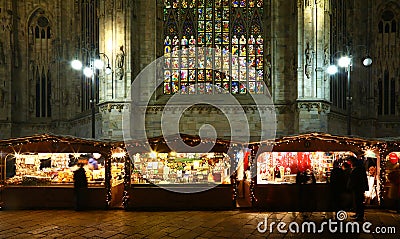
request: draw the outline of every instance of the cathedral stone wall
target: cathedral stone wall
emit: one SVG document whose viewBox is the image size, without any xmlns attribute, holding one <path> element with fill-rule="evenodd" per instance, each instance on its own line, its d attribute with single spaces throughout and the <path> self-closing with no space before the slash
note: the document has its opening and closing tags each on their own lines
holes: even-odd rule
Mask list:
<svg viewBox="0 0 400 239">
<path fill-rule="evenodd" d="M 379 80 L 384 77 L 384 70 L 388 69 L 391 79 L 399 79 L 398 65 L 400 48 L 396 44 L 399 40 L 399 30 L 390 37 L 383 37 L 378 31 L 378 24 L 386 10 L 392 11 L 398 23 L 400 18 L 400 5 L 396 1 L 372 0 L 346 1 L 346 8 L 342 14 L 336 16 L 330 0 L 308 1 L 264 0 L 265 53 L 265 65 L 269 67 L 266 82 L 274 104 L 277 136 L 282 136 L 315 131 L 346 135 L 347 113 L 345 109 L 334 106 L 332 100 L 331 78 L 323 71 L 339 54 L 330 51 L 333 44 L 352 43 L 353 68 L 351 72 L 352 120 L 352 134 L 371 137 L 399 136 L 400 90 L 397 80 L 391 92 L 395 98 L 395 114 L 378 115 L 378 107 L 380 103 Z M 81 48 L 80 1 L 68 0 L 0 0 L 1 13 L 0 34 L 0 138 L 5 138 L 44 133 L 67 134 L 83 137 L 91 137 L 91 111 L 82 109 L 82 73 L 71 70 L 68 62 L 76 56 L 77 48 Z M 144 123 L 148 136 L 157 136 L 161 134 L 161 115 L 171 97 L 162 94 L 162 89 L 154 90 L 151 71 L 141 75 L 144 69 L 163 54 L 163 0 L 105 0 L 100 2 L 99 14 L 101 23 L 100 38 L 100 49 L 108 54 L 113 75 L 99 77 L 100 100 L 96 120 L 96 138 L 121 140 L 123 135 L 123 113 L 139 107 L 138 116 L 146 115 Z M 32 54 L 28 26 L 34 14 L 44 14 L 50 21 L 52 32 L 48 46 L 50 55 L 45 65 L 51 70 L 51 117 L 36 117 L 32 99 L 36 92 L 31 66 L 37 59 Z M 226 117 L 219 111 L 207 106 L 194 105 L 168 124 L 176 124 L 182 133 L 197 134 L 202 126 L 212 122 L 219 137 L 226 138 L 232 133 Z M 263 134 L 260 123 L 263 113 L 254 111 L 254 101 L 249 97 L 237 97 L 249 121 L 250 136 L 255 140 Z M 131 82 L 145 80 L 134 92 L 141 95 L 132 108 L 128 98 Z M 368 52 L 373 59 L 373 65 L 368 68 L 362 67 L 361 60 Z M 331 20 L 343 16 L 347 23 L 331 30 Z M 124 66 L 118 69 L 117 58 L 121 45 L 124 50 Z M 234 128 L 235 133 L 242 134 L 243 128 Z M 345 50 L 346 46 L 336 45 L 337 49 Z M 390 46 L 391 51 L 385 51 L 385 44 Z M 112 49 L 107 49 L 111 38 Z M 342 32 L 337 29 L 349 29 Z"/>
<path fill-rule="evenodd" d="M 179 133 L 188 134 L 201 135 L 205 137 L 212 137 L 216 136 L 223 139 L 250 140 L 257 141 L 261 139 L 272 138 L 275 136 L 276 128 L 276 119 L 273 110 L 273 106 L 262 106 L 258 108 L 252 107 L 244 107 L 244 108 L 226 105 L 217 108 L 207 105 L 198 105 L 194 106 L 179 106 L 157 107 L 153 106 L 147 107 L 134 107 L 132 110 L 137 118 L 131 120 L 132 138 L 153 137 L 163 135 L 170 135 Z M 140 121 L 139 117 L 145 117 L 144 128 Z M 265 118 L 262 122 L 260 117 Z"/>
</svg>

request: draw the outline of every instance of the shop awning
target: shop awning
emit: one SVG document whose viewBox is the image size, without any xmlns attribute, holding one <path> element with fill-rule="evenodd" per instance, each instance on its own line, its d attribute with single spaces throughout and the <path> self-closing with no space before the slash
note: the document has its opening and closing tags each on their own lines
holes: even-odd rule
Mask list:
<svg viewBox="0 0 400 239">
<path fill-rule="evenodd" d="M 285 152 L 314 152 L 319 151 L 323 152 L 346 151 L 350 151 L 358 155 L 363 154 L 365 150 L 379 151 L 379 146 L 385 145 L 383 141 L 372 139 L 368 139 L 357 137 L 341 136 L 337 136 L 328 134 L 320 133 L 310 133 L 306 134 L 291 136 L 282 137 L 275 140 L 268 140 L 256 143 L 255 144 L 260 148 L 260 152 L 266 151 Z"/>
<path fill-rule="evenodd" d="M 127 150 L 131 153 L 142 153 L 154 151 L 159 153 L 175 151 L 181 153 L 189 153 L 220 152 L 227 152 L 230 148 L 235 147 L 241 148 L 242 146 L 240 143 L 228 141 L 229 140 L 215 139 L 216 140 L 204 138 L 203 139 L 196 135 L 178 134 L 176 135 L 164 136 L 160 136 L 147 139 L 143 140 L 133 140 L 127 141 L 123 143 L 114 143 L 113 146 L 119 146 L 124 145 Z"/>
<path fill-rule="evenodd" d="M 100 141 L 91 139 L 87 139 L 70 136 L 64 136 L 56 135 L 44 134 L 42 135 L 36 135 L 24 137 L 8 139 L 4 140 L 0 140 L 0 150 L 2 154 L 17 153 L 82 153 L 109 153 L 111 145 L 110 142 Z"/>
</svg>

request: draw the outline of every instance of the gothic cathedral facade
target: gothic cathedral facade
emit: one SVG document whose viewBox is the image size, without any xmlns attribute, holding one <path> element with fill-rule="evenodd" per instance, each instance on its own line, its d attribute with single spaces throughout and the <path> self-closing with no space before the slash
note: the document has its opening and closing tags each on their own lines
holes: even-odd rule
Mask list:
<svg viewBox="0 0 400 239">
<path fill-rule="evenodd" d="M 0 0 L 0 139 L 46 133 L 111 140 L 123 140 L 125 129 L 139 137 L 149 137 L 172 133 L 198 134 L 206 126 L 213 129 L 204 132 L 228 139 L 233 134 L 250 136 L 252 141 L 275 134 L 279 137 L 310 132 L 322 132 L 338 135 L 350 134 L 367 137 L 390 137 L 400 135 L 400 2 L 392 0 Z M 340 69 L 335 75 L 328 75 L 326 69 L 342 55 L 351 55 L 351 65 Z M 91 78 L 71 68 L 70 61 L 78 59 L 95 70 Z M 98 69 L 92 68 L 94 58 L 100 58 L 105 64 Z M 231 95 L 235 103 L 222 100 L 215 95 Z M 363 63 L 367 56 L 372 59 L 372 64 L 366 68 Z M 258 99 L 266 95 L 270 102 L 259 104 Z M 127 125 L 126 112 L 136 120 Z M 240 114 L 244 114 L 247 126 L 243 128 Z"/>
</svg>

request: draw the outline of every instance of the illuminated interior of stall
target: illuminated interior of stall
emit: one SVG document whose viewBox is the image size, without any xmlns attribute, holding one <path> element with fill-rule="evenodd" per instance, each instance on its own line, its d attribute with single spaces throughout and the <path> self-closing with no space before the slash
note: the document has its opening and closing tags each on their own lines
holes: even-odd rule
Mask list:
<svg viewBox="0 0 400 239">
<path fill-rule="evenodd" d="M 399 163 L 400 152 L 390 152 L 386 157 L 385 162 L 384 160 L 385 169 L 386 181 L 389 183 L 388 186 L 393 186 L 400 176 L 400 161 Z"/>
<path fill-rule="evenodd" d="M 311 180 L 314 176 L 316 183 L 320 183 L 327 182 L 329 179 L 330 172 L 333 167 L 333 163 L 336 159 L 340 164 L 344 161 L 346 156 L 355 155 L 351 152 L 264 152 L 257 157 L 257 183 L 260 184 L 287 183 L 296 183 L 296 176 L 299 174 L 306 174 Z"/>
<path fill-rule="evenodd" d="M 126 153 L 122 148 L 118 147 L 111 151 L 111 186 L 113 187 L 119 184 L 123 184 L 124 180 L 125 172 L 125 159 Z"/>
<path fill-rule="evenodd" d="M 364 161 L 363 164 L 367 171 L 368 187 L 368 191 L 365 191 L 365 203 L 370 204 L 378 204 L 379 200 L 380 190 L 380 178 L 378 177 L 379 173 L 379 171 L 378 164 L 379 166 L 377 155 L 374 151 L 370 150 L 365 150 L 364 156 L 363 157 Z"/>
<path fill-rule="evenodd" d="M 6 159 L 7 167 L 7 184 L 36 185 L 61 184 L 73 184 L 73 173 L 78 167 L 78 163 L 84 163 L 84 167 L 88 181 L 92 185 L 96 184 L 100 185 L 104 185 L 105 174 L 104 159 L 101 154 L 97 153 L 47 153 L 25 154 L 19 154 L 17 153 Z M 122 174 L 122 169 L 113 171 L 116 175 L 118 173 Z"/>
<path fill-rule="evenodd" d="M 230 184 L 230 157 L 224 153 L 178 153 L 174 152 L 166 153 L 157 153 L 153 151 L 149 153 L 136 153 L 133 158 L 132 183 L 136 184 L 141 183 L 166 184 L 205 183 L 226 184 Z"/>
</svg>

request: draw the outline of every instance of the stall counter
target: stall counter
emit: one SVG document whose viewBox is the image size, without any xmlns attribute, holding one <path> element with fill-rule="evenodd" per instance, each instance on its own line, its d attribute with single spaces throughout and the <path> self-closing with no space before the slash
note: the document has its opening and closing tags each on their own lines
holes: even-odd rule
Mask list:
<svg viewBox="0 0 400 239">
<path fill-rule="evenodd" d="M 74 192 L 74 187 L 65 185 L 32 186 L 20 186 L 8 185 L 3 188 L 2 196 L 2 200 L 6 209 L 53 209 L 58 208 L 73 209 L 75 205 Z M 107 205 L 106 202 L 106 189 L 103 187 L 88 187 L 87 204 L 87 209 L 105 209 Z"/>
<path fill-rule="evenodd" d="M 315 184 L 273 184 L 255 185 L 254 194 L 255 199 L 254 206 L 256 208 L 271 211 L 332 211 L 331 202 L 332 203 L 330 185 L 325 183 L 317 183 Z"/>
<path fill-rule="evenodd" d="M 211 188 L 208 184 L 202 185 L 197 184 L 169 185 L 162 185 L 162 187 L 152 184 L 132 184 L 127 191 L 129 198 L 126 208 L 128 210 L 154 210 L 158 209 L 165 210 L 186 210 L 197 209 L 216 210 L 233 209 L 235 205 L 233 198 L 233 186 L 230 184 L 221 184 Z M 195 190 L 200 192 L 194 193 L 179 193 L 175 191 L 184 191 L 189 192 Z M 204 189 L 204 191 L 200 191 L 199 189 Z"/>
</svg>

